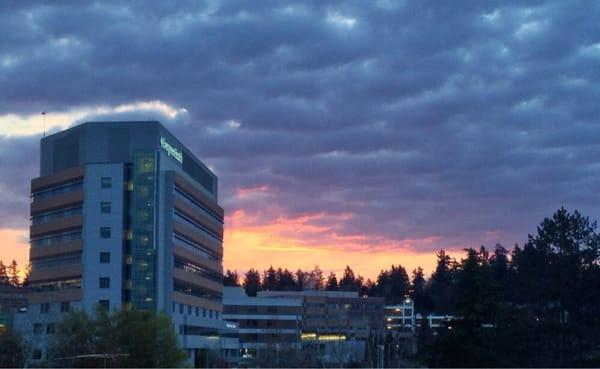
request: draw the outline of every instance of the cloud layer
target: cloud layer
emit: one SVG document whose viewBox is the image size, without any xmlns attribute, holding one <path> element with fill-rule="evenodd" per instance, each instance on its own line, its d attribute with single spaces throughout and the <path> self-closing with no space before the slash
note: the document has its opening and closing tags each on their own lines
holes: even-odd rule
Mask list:
<svg viewBox="0 0 600 369">
<path fill-rule="evenodd" d="M 600 148 L 598 141 L 600 104 L 600 41 L 599 4 L 585 1 L 471 2 L 401 2 L 380 0 L 286 3 L 272 1 L 140 2 L 53 3 L 11 2 L 0 4 L 0 130 L 0 227 L 25 228 L 29 178 L 36 173 L 40 112 L 48 109 L 49 126 L 63 127 L 90 117 L 159 118 L 220 175 L 222 200 L 228 214 L 239 214 L 257 230 L 285 219 L 308 219 L 322 229 L 318 237 L 295 235 L 289 240 L 305 239 L 304 246 L 375 252 L 428 252 L 440 247 L 457 248 L 495 242 L 520 243 L 542 218 L 564 204 L 598 219 Z M 335 236 L 353 240 L 335 243 Z"/>
</svg>

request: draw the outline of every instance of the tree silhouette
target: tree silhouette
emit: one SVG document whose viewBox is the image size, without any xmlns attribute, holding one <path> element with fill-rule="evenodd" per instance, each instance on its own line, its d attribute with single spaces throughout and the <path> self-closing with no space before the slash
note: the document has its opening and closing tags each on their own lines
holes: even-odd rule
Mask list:
<svg viewBox="0 0 600 369">
<path fill-rule="evenodd" d="M 13 259 L 11 263 L 7 268 L 6 268 L 9 281 L 10 284 L 14 286 L 20 286 L 19 269 L 16 260 Z"/>
<path fill-rule="evenodd" d="M 228 269 L 225 274 L 223 280 L 223 285 L 229 287 L 231 287 L 240 286 L 239 279 L 239 277 L 237 271 L 232 271 Z"/>
<path fill-rule="evenodd" d="M 422 268 L 418 267 L 412 271 L 411 290 L 410 295 L 414 302 L 415 311 L 423 314 L 427 312 L 431 309 L 429 298 L 426 292 L 426 282 Z"/>
<path fill-rule="evenodd" d="M 427 287 L 428 294 L 431 298 L 433 311 L 439 313 L 451 313 L 454 311 L 453 302 L 453 275 L 455 268 L 455 262 L 445 252 L 443 249 L 436 254 L 437 260 L 436 268 L 428 282 Z"/>
<path fill-rule="evenodd" d="M 325 286 L 325 290 L 330 291 L 335 291 L 339 290 L 339 287 L 336 275 L 334 274 L 336 273 L 331 272 L 328 277 Z"/>
<path fill-rule="evenodd" d="M 268 291 L 271 290 L 277 290 L 278 284 L 277 277 L 277 273 L 273 267 L 272 264 L 265 272 L 264 270 L 262 281 L 262 290 Z"/>
<path fill-rule="evenodd" d="M 254 269 L 250 269 L 245 275 L 243 285 L 245 291 L 248 296 L 256 296 L 258 291 L 261 287 L 260 275 L 258 271 Z"/>
<path fill-rule="evenodd" d="M 324 285 L 325 279 L 323 275 L 323 271 L 320 269 L 318 265 L 314 267 L 314 268 L 310 273 L 308 278 L 308 282 L 309 286 L 308 286 L 310 289 L 319 290 L 323 289 Z"/>
<path fill-rule="evenodd" d="M 0 285 L 4 285 L 9 284 L 9 278 L 8 276 L 6 267 L 0 259 Z"/>
</svg>

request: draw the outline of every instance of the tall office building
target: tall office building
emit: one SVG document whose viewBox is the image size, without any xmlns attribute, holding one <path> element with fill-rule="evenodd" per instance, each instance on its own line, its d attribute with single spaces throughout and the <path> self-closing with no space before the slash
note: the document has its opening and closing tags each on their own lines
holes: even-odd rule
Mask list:
<svg viewBox="0 0 600 369">
<path fill-rule="evenodd" d="M 29 308 L 27 320 L 32 324 L 26 330 L 35 335 L 53 334 L 53 324 L 63 312 L 76 307 L 91 312 L 99 305 L 109 309 L 131 306 L 139 309 L 162 310 L 170 314 L 182 344 L 198 364 L 203 349 L 215 346 L 215 338 L 223 327 L 222 304 L 223 209 L 218 205 L 218 184 L 216 175 L 200 161 L 158 122 L 88 122 L 41 139 L 40 176 L 31 181 L 31 198 L 30 259 L 31 263 Z"/>
</svg>

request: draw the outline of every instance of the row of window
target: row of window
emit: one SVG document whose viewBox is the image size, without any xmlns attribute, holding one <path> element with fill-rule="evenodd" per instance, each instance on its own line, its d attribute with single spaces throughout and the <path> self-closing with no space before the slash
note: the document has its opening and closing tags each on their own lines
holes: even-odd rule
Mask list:
<svg viewBox="0 0 600 369">
<path fill-rule="evenodd" d="M 215 319 L 219 319 L 219 311 L 214 310 L 200 307 L 176 303 L 174 301 L 173 306 L 173 313 L 179 312 L 179 314 L 193 316 L 191 315 L 200 316 L 204 318 Z"/>
<path fill-rule="evenodd" d="M 32 201 L 37 201 L 54 196 L 60 194 L 74 191 L 79 190 L 83 188 L 83 181 L 77 179 L 76 181 L 65 183 L 55 186 L 36 192 L 31 194 Z M 112 188 L 112 177 L 101 177 L 100 184 L 101 188 L 106 189 Z"/>
<path fill-rule="evenodd" d="M 29 286 L 30 289 L 37 291 L 51 291 L 69 289 L 77 289 L 81 288 L 81 279 L 71 279 L 69 280 L 61 280 L 57 281 L 45 282 L 31 283 Z"/>
<path fill-rule="evenodd" d="M 46 236 L 33 239 L 30 242 L 32 246 L 42 246 L 51 245 L 57 243 L 81 239 L 82 235 L 81 231 L 66 231 Z M 100 238 L 105 239 L 111 239 L 111 227 L 106 226 L 102 226 L 100 229 Z"/>
<path fill-rule="evenodd" d="M 68 301 L 62 301 L 64 302 L 60 302 L 60 311 L 61 313 L 65 313 L 70 311 L 70 302 Z M 46 314 L 50 312 L 50 303 L 43 303 L 41 304 L 40 305 L 40 313 L 42 314 Z"/>
<path fill-rule="evenodd" d="M 71 310 L 71 306 L 70 301 L 62 301 L 59 305 L 59 309 L 60 313 L 66 313 L 70 311 Z M 39 310 L 41 314 L 46 314 L 50 313 L 51 308 L 51 304 L 49 303 L 43 303 L 39 305 L 40 310 Z M 102 307 L 108 309 L 109 309 L 110 305 L 109 300 L 99 300 L 98 304 Z M 34 333 L 36 333 L 36 331 L 35 326 L 40 324 L 37 323 L 35 324 L 34 325 Z M 38 332 L 41 333 L 41 330 Z"/>
<path fill-rule="evenodd" d="M 51 245 L 57 243 L 75 240 L 78 240 L 82 238 L 82 232 L 78 230 L 79 231 L 67 231 L 33 239 L 31 241 L 31 246 L 44 246 Z"/>
<path fill-rule="evenodd" d="M 207 299 L 215 301 L 222 301 L 222 293 L 205 289 L 197 286 L 192 286 L 188 285 L 175 281 L 173 287 L 173 291 L 193 296 Z"/>
<path fill-rule="evenodd" d="M 173 212 L 174 218 L 189 226 L 206 234 L 217 241 L 222 242 L 221 237 L 207 228 L 191 219 L 180 212 L 174 209 Z"/>
<path fill-rule="evenodd" d="M 59 210 L 55 210 L 38 214 L 31 218 L 31 225 L 43 223 L 58 219 L 66 218 L 82 214 L 82 209 L 81 205 L 76 207 L 64 208 Z"/>
<path fill-rule="evenodd" d="M 79 190 L 83 188 L 83 183 L 80 179 L 76 181 L 67 183 L 56 186 L 39 191 L 32 194 L 31 197 L 32 201 L 37 201 L 52 197 L 61 194 L 74 191 Z"/>
<path fill-rule="evenodd" d="M 173 233 L 173 240 L 174 244 L 178 245 L 187 249 L 204 258 L 220 262 L 221 260 L 218 254 L 215 253 L 207 248 L 176 233 Z"/>
<path fill-rule="evenodd" d="M 180 199 L 187 203 L 200 212 L 207 215 L 212 219 L 218 223 L 223 225 L 223 218 L 218 214 L 214 212 L 210 209 L 182 190 L 175 185 L 174 190 L 175 197 Z"/>
<path fill-rule="evenodd" d="M 42 213 L 36 215 L 31 218 L 31 224 L 33 225 L 47 222 L 58 219 L 66 218 L 82 214 L 82 206 L 74 207 L 46 212 Z M 111 202 L 100 202 L 100 213 L 111 213 Z"/>
<path fill-rule="evenodd" d="M 77 254 L 75 255 L 70 255 L 52 258 L 39 260 L 33 260 L 31 263 L 32 269 L 53 268 L 53 267 L 66 266 L 78 264 L 81 264 L 81 254 Z"/>
<path fill-rule="evenodd" d="M 60 302 L 60 312 L 63 313 L 69 312 L 71 310 L 71 306 L 69 301 L 62 301 L 64 302 Z M 51 304 L 49 303 L 43 303 L 41 304 L 40 305 L 40 313 L 43 314 L 47 314 L 49 313 L 51 308 Z M 99 305 L 106 308 L 107 310 L 110 307 L 109 300 L 99 300 Z M 107 282 L 110 284 L 110 281 Z"/>
<path fill-rule="evenodd" d="M 223 278 L 222 274 L 215 272 L 196 264 L 180 258 L 175 256 L 174 261 L 174 267 L 178 269 L 193 273 L 205 278 L 221 283 Z"/>
<path fill-rule="evenodd" d="M 43 325 L 40 323 L 34 323 L 33 326 L 33 333 L 34 335 L 38 335 L 42 334 L 43 330 Z M 46 334 L 54 334 L 55 332 L 55 324 L 51 323 L 46 325 Z"/>
</svg>

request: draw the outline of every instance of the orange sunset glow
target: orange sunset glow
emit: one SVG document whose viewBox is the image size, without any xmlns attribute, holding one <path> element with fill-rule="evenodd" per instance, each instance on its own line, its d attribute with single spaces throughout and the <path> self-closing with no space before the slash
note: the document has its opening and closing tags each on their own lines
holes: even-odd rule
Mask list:
<svg viewBox="0 0 600 369">
<path fill-rule="evenodd" d="M 389 268 L 391 264 L 401 264 L 409 272 L 420 265 L 428 274 L 433 270 L 436 260 L 435 253 L 431 252 L 417 253 L 409 248 L 413 243 L 430 244 L 436 239 L 408 240 L 402 244 L 389 240 L 375 240 L 371 246 L 368 235 L 340 236 L 335 231 L 340 227 L 331 221 L 341 221 L 352 215 L 329 216 L 320 212 L 295 218 L 280 217 L 272 224 L 262 224 L 242 210 L 238 210 L 226 218 L 224 267 L 237 270 L 241 275 L 251 267 L 262 271 L 270 266 L 286 268 L 293 270 L 299 269 L 310 270 L 316 265 L 326 272 L 341 273 L 346 265 L 350 265 L 356 273 L 366 278 L 375 279 L 382 268 Z"/>
<path fill-rule="evenodd" d="M 23 266 L 27 265 L 29 256 L 28 232 L 27 230 L 13 229 L 0 229 L 0 243 L 2 252 L 0 258 L 5 264 L 10 263 L 13 259 L 16 260 L 20 268 L 20 273 L 23 277 L 24 270 Z"/>
</svg>

